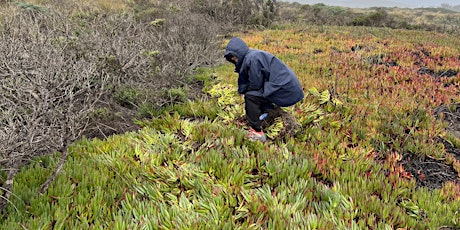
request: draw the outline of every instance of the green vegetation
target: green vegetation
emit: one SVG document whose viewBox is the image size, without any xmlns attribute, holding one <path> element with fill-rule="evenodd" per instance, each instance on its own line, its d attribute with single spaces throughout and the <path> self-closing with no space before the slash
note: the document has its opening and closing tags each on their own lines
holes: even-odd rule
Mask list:
<svg viewBox="0 0 460 230">
<path fill-rule="evenodd" d="M 136 121 L 139 130 L 99 139 L 81 138 L 68 147 L 69 156 L 61 172 L 44 194 L 39 194 L 40 187 L 53 173 L 62 154 L 58 153 L 34 158 L 16 175 L 7 206 L 0 221 L 1 229 L 399 229 L 423 229 L 460 228 L 460 186 L 458 178 L 428 187 L 422 184 L 437 178 L 423 170 L 409 171 L 404 166 L 412 159 L 431 159 L 460 175 L 460 159 L 445 148 L 440 139 L 460 148 L 460 138 L 446 131 L 447 124 L 433 115 L 437 107 L 444 106 L 452 113 L 457 110 L 460 79 L 460 42 L 457 36 L 432 32 L 372 27 L 318 26 L 296 24 L 280 29 L 250 30 L 232 35 L 241 36 L 251 48 L 266 50 L 278 56 L 295 71 L 305 90 L 306 98 L 295 106 L 285 109 L 301 126 L 295 127 L 284 119 L 277 119 L 265 130 L 269 139 L 266 143 L 251 142 L 246 139 L 243 101 L 236 92 L 237 77 L 231 64 L 194 69 L 194 76 L 177 74 L 191 66 L 164 74 L 162 80 L 169 81 L 171 75 L 179 83 L 168 88 L 152 88 L 165 98 L 162 108 L 152 105 L 149 88 L 119 87 L 113 90 L 113 97 L 121 105 L 135 108 L 143 116 Z M 174 60 L 176 53 L 169 54 L 152 45 L 148 52 L 143 49 L 137 53 L 152 71 L 166 71 L 163 55 Z M 132 57 L 95 55 L 107 68 L 104 73 L 121 73 L 119 59 L 124 59 L 127 67 Z M 170 20 L 150 20 L 158 10 L 138 9 L 144 13 L 136 15 L 154 29 L 168 28 Z M 90 116 L 111 119 L 111 108 L 102 106 L 93 110 Z M 206 50 L 204 46 L 163 41 L 177 49 Z M 202 83 L 202 94 L 190 85 Z M 129 6 L 119 3 L 114 9 L 119 10 Z M 197 1 L 203 4 L 201 10 L 206 10 L 206 1 Z M 192 100 L 187 97 L 192 93 L 199 94 Z M 3 184 L 6 177 L 4 172 L 0 177 Z M 182 56 L 185 61 L 194 56 Z M 333 8 L 339 15 L 341 8 Z M 221 10 L 216 15 L 224 16 Z"/>
<path fill-rule="evenodd" d="M 258 228 L 279 229 L 307 228 L 312 229 L 353 229 L 434 228 L 442 226 L 460 226 L 460 197 L 458 184 L 450 181 L 439 188 L 431 190 L 416 186 L 414 178 L 401 167 L 400 161 L 403 154 L 424 155 L 446 160 L 446 153 L 440 145 L 433 141 L 435 137 L 444 135 L 443 125 L 429 114 L 434 106 L 455 99 L 456 88 L 442 87 L 442 81 L 431 81 L 430 77 L 411 74 L 418 45 L 412 40 L 419 38 L 431 39 L 430 33 L 376 29 L 328 28 L 322 33 L 311 26 L 308 33 L 295 30 L 252 32 L 243 38 L 253 47 L 266 49 L 279 55 L 297 72 L 305 87 L 309 88 L 307 98 L 298 106 L 289 110 L 302 125 L 302 130 L 293 136 L 281 136 L 282 125 L 267 131 L 272 140 L 265 144 L 245 140 L 244 124 L 235 122 L 243 116 L 242 102 L 236 93 L 236 78 L 229 65 L 202 71 L 196 78 L 205 81 L 205 90 L 209 96 L 195 101 L 180 102 L 158 113 L 151 119 L 138 121 L 143 128 L 139 131 L 109 137 L 105 140 L 80 140 L 69 148 L 71 155 L 63 171 L 45 194 L 37 195 L 38 187 L 54 169 L 57 155 L 36 159 L 29 168 L 17 175 L 7 219 L 1 220 L 5 229 L 45 229 L 49 228 L 170 229 L 254 229 Z M 445 60 L 443 68 L 457 68 L 458 45 L 448 36 L 438 36 L 436 42 L 423 46 L 432 53 L 424 60 L 428 64 L 442 54 Z M 167 93 L 176 98 L 182 98 L 182 89 L 173 89 Z M 383 54 L 381 63 L 365 61 L 376 54 Z M 358 51 L 349 50 L 355 43 L 364 46 Z M 398 66 L 385 65 L 389 59 L 397 62 Z M 314 49 L 325 51 L 314 55 Z M 410 58 L 404 52 L 414 53 Z M 458 161 L 454 160 L 451 164 L 458 166 Z"/>
</svg>

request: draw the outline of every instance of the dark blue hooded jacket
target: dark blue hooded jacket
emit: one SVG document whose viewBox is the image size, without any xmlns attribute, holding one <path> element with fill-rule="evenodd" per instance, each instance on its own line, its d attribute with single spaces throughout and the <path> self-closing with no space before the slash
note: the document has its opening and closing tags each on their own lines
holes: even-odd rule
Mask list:
<svg viewBox="0 0 460 230">
<path fill-rule="evenodd" d="M 247 94 L 264 97 L 279 106 L 285 107 L 293 105 L 304 98 L 304 94 L 299 81 L 293 71 L 288 66 L 275 56 L 265 51 L 252 49 L 249 48 L 244 41 L 239 38 L 232 38 L 227 45 L 224 56 L 229 54 L 238 57 L 238 61 L 235 65 L 235 72 L 239 73 L 238 84 L 238 92 L 241 94 Z"/>
</svg>

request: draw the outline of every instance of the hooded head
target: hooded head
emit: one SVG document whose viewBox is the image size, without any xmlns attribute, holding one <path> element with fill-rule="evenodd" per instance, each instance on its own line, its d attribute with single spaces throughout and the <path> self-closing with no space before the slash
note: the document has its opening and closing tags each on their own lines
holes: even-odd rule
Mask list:
<svg viewBox="0 0 460 230">
<path fill-rule="evenodd" d="M 230 55 L 238 58 L 238 62 L 234 63 L 236 68 L 235 67 L 235 72 L 239 72 L 240 69 L 243 62 L 244 58 L 249 50 L 249 48 L 243 40 L 239 38 L 235 37 L 230 40 L 226 47 L 226 52 L 225 50 L 224 56 L 228 61 Z"/>
</svg>

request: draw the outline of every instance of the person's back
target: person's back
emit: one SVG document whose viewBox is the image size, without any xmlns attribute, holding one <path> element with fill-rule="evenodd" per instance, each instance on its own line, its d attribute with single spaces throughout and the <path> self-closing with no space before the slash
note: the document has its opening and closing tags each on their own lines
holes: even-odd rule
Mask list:
<svg viewBox="0 0 460 230">
<path fill-rule="evenodd" d="M 267 52 L 259 50 L 250 50 L 246 57 L 250 62 L 256 60 L 263 60 L 260 72 L 267 72 L 264 77 L 263 82 L 262 96 L 268 99 L 275 104 L 282 107 L 285 107 L 293 105 L 304 98 L 304 94 L 301 85 L 294 72 L 282 61 L 273 55 Z M 255 58 L 251 58 L 252 54 L 254 54 Z M 268 71 L 264 70 L 268 67 Z"/>
</svg>

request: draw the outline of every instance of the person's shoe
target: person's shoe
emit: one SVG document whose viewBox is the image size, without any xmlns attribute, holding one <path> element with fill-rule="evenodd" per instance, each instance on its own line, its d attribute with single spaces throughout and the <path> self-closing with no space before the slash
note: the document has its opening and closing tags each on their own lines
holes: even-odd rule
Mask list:
<svg viewBox="0 0 460 230">
<path fill-rule="evenodd" d="M 266 141 L 266 137 L 263 131 L 258 132 L 256 131 L 251 127 L 248 133 L 248 139 L 251 141 L 259 141 L 264 142 Z"/>
</svg>

